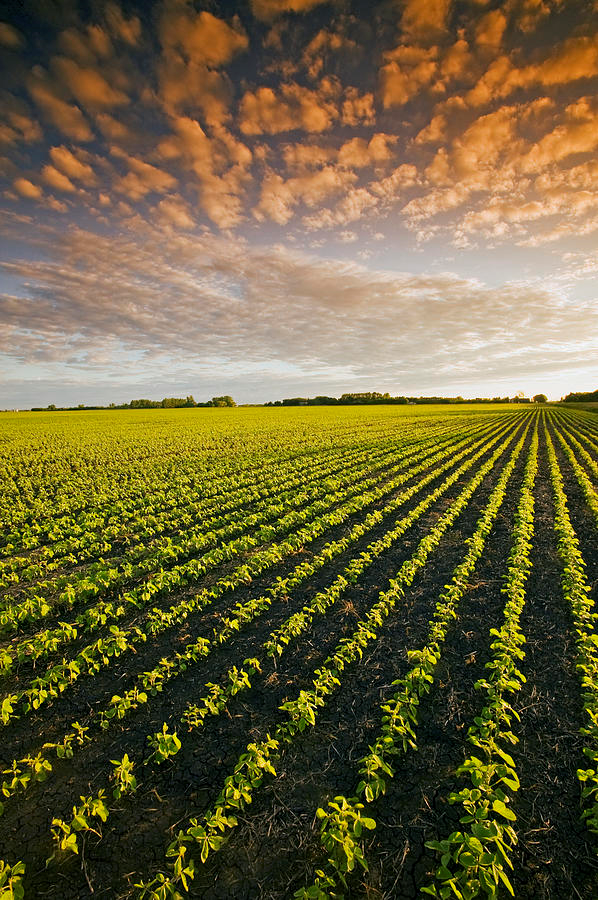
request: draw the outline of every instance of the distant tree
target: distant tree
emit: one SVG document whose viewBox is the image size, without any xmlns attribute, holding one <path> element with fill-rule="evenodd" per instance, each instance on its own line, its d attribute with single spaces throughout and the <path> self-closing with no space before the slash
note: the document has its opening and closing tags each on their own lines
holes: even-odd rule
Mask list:
<svg viewBox="0 0 598 900">
<path fill-rule="evenodd" d="M 235 407 L 236 403 L 230 395 L 222 395 L 224 396 L 213 397 L 209 404 L 213 407 Z"/>
<path fill-rule="evenodd" d="M 545 394 L 537 394 L 533 397 L 533 401 L 536 403 L 545 403 L 547 402 L 547 398 Z"/>
<path fill-rule="evenodd" d="M 564 398 L 564 402 L 594 402 L 598 401 L 598 390 L 591 392 L 575 392 L 567 394 Z"/>
<path fill-rule="evenodd" d="M 52 403 L 53 404 L 49 404 L 47 407 L 48 410 L 55 411 L 56 409 L 56 405 Z"/>
<path fill-rule="evenodd" d="M 147 399 L 142 398 L 142 399 L 131 400 L 129 405 L 131 409 L 141 409 L 156 408 L 161 405 L 159 401 L 154 401 Z"/>
<path fill-rule="evenodd" d="M 281 401 L 283 406 L 304 406 L 308 405 L 308 398 L 302 397 L 296 397 L 292 398 L 285 398 Z"/>
</svg>

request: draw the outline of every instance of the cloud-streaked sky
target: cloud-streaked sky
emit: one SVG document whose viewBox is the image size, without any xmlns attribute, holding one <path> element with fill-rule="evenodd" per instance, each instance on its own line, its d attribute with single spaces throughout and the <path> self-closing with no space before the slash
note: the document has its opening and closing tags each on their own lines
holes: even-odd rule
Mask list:
<svg viewBox="0 0 598 900">
<path fill-rule="evenodd" d="M 0 14 L 0 177 L 2 181 L 0 275 L 0 406 L 121 401 L 140 396 L 231 393 L 241 402 L 356 390 L 473 396 L 544 392 L 551 396 L 598 387 L 598 3 L 591 0 L 331 0 L 266 0 L 136 3 L 25 0 Z"/>
</svg>

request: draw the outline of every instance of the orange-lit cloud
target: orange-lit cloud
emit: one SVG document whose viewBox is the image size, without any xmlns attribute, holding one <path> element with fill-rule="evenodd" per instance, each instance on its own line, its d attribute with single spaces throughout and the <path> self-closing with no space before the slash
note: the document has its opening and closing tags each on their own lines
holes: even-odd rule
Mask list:
<svg viewBox="0 0 598 900">
<path fill-rule="evenodd" d="M 255 17 L 269 23 L 282 15 L 289 12 L 298 13 L 306 13 L 329 0 L 251 0 L 251 8 Z"/>
<path fill-rule="evenodd" d="M 29 107 L 13 95 L 6 92 L 0 96 L 0 105 L 2 109 L 2 119 L 0 123 L 0 143 L 13 144 L 22 141 L 26 143 L 39 142 L 43 137 L 43 132 L 38 122 L 31 116 Z"/>
<path fill-rule="evenodd" d="M 14 189 L 23 197 L 30 199 L 39 199 L 43 194 L 42 189 L 27 179 L 19 176 L 13 183 Z"/>
<path fill-rule="evenodd" d="M 326 55 L 342 51 L 349 52 L 354 54 L 359 50 L 356 42 L 339 33 L 325 29 L 321 29 L 308 44 L 303 52 L 301 62 L 306 69 L 310 78 L 317 79 L 323 72 Z"/>
<path fill-rule="evenodd" d="M 179 55 L 164 59 L 160 67 L 160 96 L 167 111 L 174 115 L 188 111 L 196 114 L 199 110 L 208 124 L 217 124 L 230 118 L 229 110 L 233 97 L 233 90 L 229 79 L 226 74 L 202 65 L 186 62 Z"/>
<path fill-rule="evenodd" d="M 16 28 L 5 22 L 0 22 L 0 45 L 4 46 L 12 50 L 17 49 L 24 44 L 24 38 Z"/>
<path fill-rule="evenodd" d="M 138 158 L 128 155 L 118 148 L 113 146 L 112 153 L 115 157 L 123 159 L 129 168 L 129 172 L 124 176 L 118 178 L 114 185 L 115 190 L 126 195 L 130 200 L 135 201 L 141 199 L 151 192 L 163 193 L 172 189 L 177 185 L 177 179 L 169 173 Z"/>
<path fill-rule="evenodd" d="M 445 115 L 439 114 L 434 116 L 428 124 L 416 136 L 414 140 L 416 144 L 435 143 L 443 142 L 446 137 L 447 129 L 447 121 Z"/>
<path fill-rule="evenodd" d="M 66 175 L 55 167 L 51 165 L 45 165 L 42 170 L 42 177 L 46 183 L 56 190 L 73 193 L 77 190 L 74 185 Z"/>
<path fill-rule="evenodd" d="M 173 225 L 179 228 L 186 229 L 190 229 L 194 228 L 196 224 L 189 211 L 188 206 L 180 196 L 173 195 L 158 201 L 157 210 L 161 218 L 166 224 Z"/>
<path fill-rule="evenodd" d="M 369 142 L 362 138 L 355 137 L 343 144 L 339 150 L 338 157 L 339 164 L 350 168 L 360 168 L 382 163 L 393 158 L 394 154 L 394 146 L 398 140 L 397 136 L 380 133 L 375 133 Z"/>
<path fill-rule="evenodd" d="M 76 106 L 65 101 L 41 74 L 36 73 L 28 80 L 28 88 L 31 95 L 37 105 L 46 117 L 51 122 L 68 137 L 78 141 L 86 142 L 93 140 L 93 134 L 81 110 Z"/>
<path fill-rule="evenodd" d="M 438 47 L 425 48 L 416 46 L 400 45 L 394 50 L 386 54 L 387 63 L 380 70 L 382 102 L 385 108 L 403 105 L 418 94 L 425 87 L 432 86 L 438 76 Z"/>
<path fill-rule="evenodd" d="M 91 110 L 98 109 L 102 110 L 125 104 L 129 101 L 126 93 L 111 86 L 101 74 L 93 68 L 81 66 L 71 59 L 64 57 L 56 57 L 53 61 L 53 68 L 62 83 L 82 106 Z"/>
<path fill-rule="evenodd" d="M 303 216 L 303 223 L 309 231 L 336 227 L 359 221 L 366 212 L 378 205 L 378 199 L 365 188 L 357 187 L 349 190 L 338 204 L 333 208 L 324 208 L 316 213 Z"/>
<path fill-rule="evenodd" d="M 223 228 L 231 228 L 243 219 L 241 198 L 246 184 L 250 177 L 248 169 L 252 161 L 251 151 L 222 125 L 210 134 L 202 128 L 199 122 L 188 117 L 173 118 L 173 133 L 161 141 L 157 151 L 164 160 L 180 159 L 184 166 L 194 174 L 194 182 L 198 185 L 204 211 L 214 223 Z"/>
<path fill-rule="evenodd" d="M 475 43 L 480 48 L 492 52 L 496 52 L 502 43 L 503 37 L 507 24 L 507 18 L 500 8 L 489 12 L 481 18 L 475 29 Z"/>
<path fill-rule="evenodd" d="M 160 36 L 163 47 L 168 51 L 180 52 L 190 61 L 212 67 L 221 67 L 230 62 L 234 56 L 247 49 L 249 39 L 236 18 L 231 25 L 206 11 L 202 11 L 196 14 L 188 4 L 175 3 L 168 5 L 161 21 Z"/>
<path fill-rule="evenodd" d="M 70 178 L 80 181 L 87 185 L 94 185 L 97 181 L 95 174 L 91 166 L 79 158 L 65 146 L 58 146 L 50 148 L 50 156 L 55 167 Z"/>
<path fill-rule="evenodd" d="M 85 29 L 69 28 L 60 33 L 58 40 L 58 47 L 64 55 L 85 67 L 95 65 L 101 60 L 111 57 L 114 51 L 109 35 L 100 25 L 88 25 Z"/>
<path fill-rule="evenodd" d="M 287 168 L 292 171 L 301 171 L 315 167 L 322 166 L 336 157 L 336 152 L 334 148 L 307 144 L 301 142 L 294 144 L 285 144 L 282 151 L 285 164 Z"/>
<path fill-rule="evenodd" d="M 269 173 L 263 180 L 260 200 L 253 214 L 260 220 L 267 217 L 280 224 L 286 224 L 293 216 L 297 205 L 302 202 L 309 208 L 314 208 L 331 197 L 346 191 L 357 179 L 353 173 L 334 166 L 323 166 L 325 167 L 285 180 L 275 173 Z"/>
<path fill-rule="evenodd" d="M 345 90 L 341 105 L 341 121 L 343 125 L 354 127 L 359 125 L 370 126 L 375 123 L 375 115 L 374 98 L 373 93 L 369 92 L 361 93 L 357 87 L 349 86 Z"/>
<path fill-rule="evenodd" d="M 464 80 L 469 82 L 475 80 L 477 65 L 467 40 L 461 36 L 452 44 L 444 50 L 439 60 L 439 71 L 441 76 L 445 83 L 457 80 Z"/>
<path fill-rule="evenodd" d="M 233 96 L 232 86 L 227 76 L 219 70 L 248 47 L 248 38 L 237 18 L 233 18 L 232 25 L 205 11 L 196 14 L 186 3 L 169 3 L 161 20 L 160 35 L 163 49 L 158 69 L 160 88 L 160 97 L 167 111 L 174 115 L 186 112 L 193 114 L 200 110 L 208 124 L 217 124 L 229 118 L 229 109 Z"/>
<path fill-rule="evenodd" d="M 432 41 L 437 37 L 438 33 L 446 30 L 448 17 L 451 5 L 451 0 L 405 0 L 400 24 L 403 35 L 408 39 L 425 42 Z"/>
<path fill-rule="evenodd" d="M 125 18 L 119 5 L 115 2 L 109 2 L 105 4 L 104 15 L 109 29 L 113 37 L 121 40 L 132 47 L 138 44 L 142 32 L 140 19 L 136 16 L 129 18 Z"/>
<path fill-rule="evenodd" d="M 522 159 L 522 169 L 526 172 L 538 172 L 548 165 L 560 162 L 573 154 L 582 154 L 594 151 L 598 148 L 598 108 L 594 109 L 587 98 L 582 98 L 565 110 L 565 122 L 560 124 L 536 143 Z"/>
<path fill-rule="evenodd" d="M 108 113 L 103 112 L 96 114 L 95 119 L 98 127 L 106 139 L 110 141 L 127 141 L 131 138 L 133 134 L 131 130 L 125 123 Z"/>
<path fill-rule="evenodd" d="M 498 56 L 491 64 L 480 80 L 465 98 L 467 103 L 473 106 L 485 104 L 498 99 L 504 99 L 519 89 L 527 89 L 538 86 L 545 88 L 568 84 L 577 80 L 593 78 L 598 74 L 598 35 L 568 38 L 540 62 L 520 67 L 515 66 L 508 55 Z"/>
<path fill-rule="evenodd" d="M 261 87 L 254 91 L 247 91 L 242 98 L 240 106 L 240 130 L 246 135 L 273 134 L 299 129 L 310 132 L 322 132 L 328 130 L 338 115 L 337 105 L 326 90 L 315 91 L 294 83 L 281 85 L 279 94 L 269 87 Z"/>
</svg>

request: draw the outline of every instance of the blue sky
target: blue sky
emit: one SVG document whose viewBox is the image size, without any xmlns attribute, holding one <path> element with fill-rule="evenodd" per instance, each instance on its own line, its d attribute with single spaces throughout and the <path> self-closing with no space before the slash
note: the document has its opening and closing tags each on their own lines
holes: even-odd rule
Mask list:
<svg viewBox="0 0 598 900">
<path fill-rule="evenodd" d="M 553 397 L 598 386 L 598 101 L 598 4 L 568 0 L 385 0 L 366 4 L 342 0 L 250 0 L 246 2 L 63 3 L 58 6 L 28 0 L 0 23 L 3 68 L 0 100 L 1 253 L 0 258 L 0 407 L 120 401 L 142 396 L 230 393 L 241 402 L 356 390 L 473 396 L 544 392 Z"/>
</svg>

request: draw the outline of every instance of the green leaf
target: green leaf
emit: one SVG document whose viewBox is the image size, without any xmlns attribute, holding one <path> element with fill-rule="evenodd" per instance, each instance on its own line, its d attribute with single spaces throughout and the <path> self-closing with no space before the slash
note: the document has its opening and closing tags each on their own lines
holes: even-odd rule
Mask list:
<svg viewBox="0 0 598 900">
<path fill-rule="evenodd" d="M 493 811 L 504 817 L 506 819 L 512 821 L 516 821 L 516 816 L 514 812 L 508 808 L 502 800 L 493 800 L 492 807 Z"/>
</svg>

